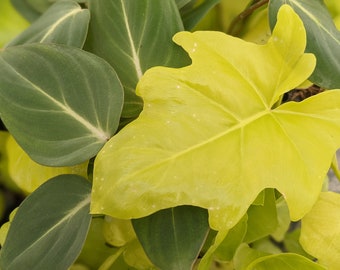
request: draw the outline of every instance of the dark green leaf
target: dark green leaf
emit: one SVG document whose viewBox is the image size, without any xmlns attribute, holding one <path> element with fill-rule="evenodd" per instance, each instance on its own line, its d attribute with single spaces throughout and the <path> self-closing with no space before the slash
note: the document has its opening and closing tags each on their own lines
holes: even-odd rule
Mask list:
<svg viewBox="0 0 340 270">
<path fill-rule="evenodd" d="M 252 242 L 270 234 L 274 232 L 278 224 L 275 197 L 273 189 L 265 189 L 264 206 L 258 205 L 251 205 L 247 211 L 248 217 L 248 227 L 247 232 L 244 239 L 245 242 Z"/>
<path fill-rule="evenodd" d="M 1 269 L 11 270 L 26 269 L 44 270 L 49 269 L 68 269 L 78 256 L 85 240 L 91 220 L 91 215 L 89 214 L 91 185 L 87 180 L 79 176 L 73 175 L 61 175 L 50 180 L 44 184 L 29 196 L 25 200 L 20 206 L 12 222 L 5 242 L 0 255 L 0 263 Z"/>
<path fill-rule="evenodd" d="M 340 88 L 340 33 L 335 26 L 330 14 L 322 0 L 278 0 L 274 1 L 270 1 L 269 10 L 271 28 L 275 25 L 277 12 L 281 5 L 286 4 L 290 5 L 303 21 L 307 34 L 307 43 L 306 52 L 310 52 L 316 55 L 317 59 L 317 64 L 313 74 L 310 78 L 311 81 L 320 86 L 329 89 Z"/>
<path fill-rule="evenodd" d="M 132 220 L 133 225 L 137 235 L 146 253 L 152 262 L 158 267 L 163 270 L 186 270 L 190 269 L 195 261 L 202 246 L 209 230 L 208 219 L 208 214 L 206 210 L 201 208 L 190 206 L 179 206 L 174 208 L 162 210 L 144 218 Z"/>
<path fill-rule="evenodd" d="M 79 4 L 73 1 L 59 1 L 52 6 L 38 19 L 34 23 L 15 39 L 10 42 L 7 46 L 12 46 L 27 43 L 56 43 L 69 45 L 81 48 L 84 44 L 86 38 L 90 16 L 89 11 L 80 7 Z"/>
<path fill-rule="evenodd" d="M 207 0 L 192 10 L 185 14 L 184 13 L 183 20 L 183 21 L 185 28 L 186 29 L 190 30 L 194 28 L 200 21 L 209 11 L 211 9 L 217 4 L 221 1 L 219 0 Z"/>
<path fill-rule="evenodd" d="M 38 163 L 51 166 L 67 166 L 83 162 L 96 155 L 100 149 L 115 132 L 118 126 L 123 100 L 123 91 L 117 75 L 110 65 L 100 58 L 76 48 L 59 45 L 35 44 L 21 45 L 7 48 L 0 54 L 0 116 L 8 129 L 25 151 Z"/>
<path fill-rule="evenodd" d="M 187 55 L 176 45 L 172 41 L 172 36 L 179 31 L 184 30 L 178 9 L 174 0 L 161 1 L 157 0 L 92 0 L 89 7 L 91 14 L 91 18 L 89 30 L 89 37 L 86 48 L 91 51 L 107 60 L 115 69 L 125 89 L 125 103 L 122 116 L 126 118 L 135 117 L 139 114 L 142 108 L 142 102 L 141 98 L 135 95 L 135 88 L 137 83 L 145 71 L 151 67 L 159 65 L 177 67 L 189 63 Z"/>
<path fill-rule="evenodd" d="M 186 5 L 191 2 L 195 2 L 197 0 L 176 0 L 176 4 L 178 8 L 179 9 L 180 9 Z"/>
</svg>

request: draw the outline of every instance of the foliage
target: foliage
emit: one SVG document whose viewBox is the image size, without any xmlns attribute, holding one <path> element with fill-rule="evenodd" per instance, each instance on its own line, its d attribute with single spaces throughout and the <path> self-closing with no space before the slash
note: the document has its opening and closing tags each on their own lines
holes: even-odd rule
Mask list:
<svg viewBox="0 0 340 270">
<path fill-rule="evenodd" d="M 340 15 L 338 1 L 304 0 L 241 1 L 221 0 L 91 0 L 85 1 L 63 0 L 12 0 L 13 8 L 6 0 L 6 9 L 0 9 L 8 19 L 15 9 L 32 24 L 18 36 L 16 27 L 8 28 L 1 19 L 0 29 L 6 29 L 6 44 L 0 52 L 0 117 L 3 124 L 0 133 L 0 180 L 7 189 L 25 194 L 26 198 L 0 230 L 0 269 L 227 269 L 336 269 L 340 266 L 338 212 L 340 205 L 340 195 L 326 190 L 327 173 L 340 146 L 340 59 L 336 52 L 340 50 L 340 34 L 334 23 Z M 12 25 L 22 17 L 17 13 Z"/>
</svg>

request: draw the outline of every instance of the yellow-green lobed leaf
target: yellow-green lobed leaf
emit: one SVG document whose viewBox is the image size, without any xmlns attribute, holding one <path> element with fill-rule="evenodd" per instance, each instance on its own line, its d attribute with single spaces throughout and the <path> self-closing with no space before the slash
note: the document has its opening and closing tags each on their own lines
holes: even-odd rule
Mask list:
<svg viewBox="0 0 340 270">
<path fill-rule="evenodd" d="M 144 99 L 144 109 L 138 119 L 124 128 L 105 145 L 95 160 L 91 211 L 124 219 L 144 217 L 158 210 L 179 205 L 194 205 L 208 209 L 210 226 L 214 229 L 219 230 L 233 227 L 240 219 L 262 189 L 269 187 L 278 189 L 286 199 L 292 220 L 298 220 L 309 211 L 317 199 L 324 179 L 335 151 L 340 145 L 340 91 L 329 91 L 307 99 L 300 103 L 290 102 L 273 109 L 281 95 L 305 81 L 315 68 L 315 57 L 311 54 L 305 54 L 306 36 L 302 22 L 289 6 L 284 5 L 280 10 L 277 24 L 267 45 L 256 45 L 219 32 L 180 32 L 174 38 L 175 42 L 182 46 L 190 55 L 192 62 L 190 66 L 178 69 L 159 67 L 153 68 L 146 72 L 137 87 L 137 93 Z"/>
</svg>

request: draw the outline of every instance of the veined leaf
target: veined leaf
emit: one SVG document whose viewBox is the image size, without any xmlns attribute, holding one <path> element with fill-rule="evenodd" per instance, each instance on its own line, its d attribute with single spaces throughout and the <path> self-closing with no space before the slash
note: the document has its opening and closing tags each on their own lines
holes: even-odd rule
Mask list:
<svg viewBox="0 0 340 270">
<path fill-rule="evenodd" d="M 21 46 L 9 47 L 0 53 L 0 116 L 8 129 L 20 145 L 35 162 L 51 166 L 69 166 L 83 162 L 96 155 L 99 150 L 114 133 L 118 126 L 123 100 L 123 90 L 117 75 L 110 65 L 100 58 L 76 48 L 59 45 L 35 44 L 30 44 Z"/>
<path fill-rule="evenodd" d="M 281 5 L 286 4 L 290 5 L 302 20 L 307 32 L 307 43 L 306 52 L 312 52 L 317 58 L 317 64 L 315 70 L 310 79 L 314 83 L 327 89 L 340 88 L 340 52 L 340 33 L 337 29 L 328 10 L 322 0 L 316 0 L 312 1 L 308 0 L 278 0 L 274 1 L 270 1 L 269 11 L 270 17 L 270 21 L 272 28 L 275 23 L 275 19 L 277 11 Z"/>
<path fill-rule="evenodd" d="M 161 209 L 182 205 L 195 205 L 209 210 L 209 218 L 212 229 L 218 230 L 231 228 L 239 221 L 261 190 L 268 187 L 275 188 L 281 192 L 287 201 L 292 220 L 298 220 L 309 211 L 317 199 L 335 151 L 340 145 L 340 91 L 327 91 L 298 103 L 292 101 L 273 109 L 280 95 L 302 83 L 313 71 L 315 64 L 315 56 L 304 53 L 306 41 L 305 31 L 301 20 L 289 6 L 285 5 L 279 11 L 277 24 L 267 45 L 258 45 L 218 32 L 183 32 L 176 35 L 175 39 L 191 56 L 193 65 L 178 69 L 156 67 L 146 72 L 136 90 L 144 99 L 144 109 L 138 119 L 127 126 L 109 141 L 98 154 L 94 166 L 94 176 L 92 212 L 105 214 L 124 219 L 143 217 Z"/>
<path fill-rule="evenodd" d="M 106 59 L 115 69 L 124 87 L 125 93 L 124 107 L 122 116 L 128 118 L 137 116 L 140 112 L 142 108 L 142 102 L 141 98 L 135 95 L 135 88 L 137 83 L 145 71 L 151 67 L 161 65 L 178 67 L 189 63 L 187 56 L 178 46 L 171 42 L 172 35 L 184 29 L 182 23 L 176 4 L 174 0 L 161 1 L 157 0 L 91 0 L 89 8 L 91 13 L 91 18 L 89 30 L 89 37 L 86 48 L 92 52 Z"/>
<path fill-rule="evenodd" d="M 91 185 L 87 180 L 79 176 L 73 175 L 62 175 L 52 179 L 44 184 L 33 193 L 25 199 L 18 209 L 12 222 L 5 242 L 0 254 L 0 263 L 1 269 L 13 270 L 22 269 L 68 269 L 78 256 L 85 240 L 90 225 L 91 217 L 89 213 L 90 197 Z"/>
<path fill-rule="evenodd" d="M 340 206 L 340 195 L 332 192 L 323 192 L 311 211 L 302 219 L 302 225 L 301 229 L 300 242 L 304 249 L 319 260 L 323 265 L 327 266 L 329 270 L 335 270 L 339 268 L 340 262 L 340 253 L 339 249 L 340 243 L 340 220 L 339 216 Z"/>
<path fill-rule="evenodd" d="M 38 19 L 28 28 L 22 33 L 8 44 L 6 46 L 12 46 L 27 43 L 55 43 L 64 44 L 81 48 L 84 44 L 86 38 L 90 16 L 89 11 L 80 7 L 75 1 L 59 1 L 53 5 Z"/>
<path fill-rule="evenodd" d="M 208 219 L 208 215 L 207 210 L 191 206 L 179 206 L 174 208 L 162 210 L 144 218 L 132 220 L 132 223 L 138 238 L 142 245 L 146 253 L 153 263 L 159 268 L 163 270 L 184 270 L 191 269 L 198 256 L 199 251 L 202 247 L 209 230 Z"/>
</svg>

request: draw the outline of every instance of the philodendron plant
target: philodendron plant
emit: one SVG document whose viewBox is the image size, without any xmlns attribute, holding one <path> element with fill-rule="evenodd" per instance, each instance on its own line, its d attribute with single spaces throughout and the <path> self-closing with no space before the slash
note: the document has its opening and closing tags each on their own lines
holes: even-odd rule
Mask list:
<svg viewBox="0 0 340 270">
<path fill-rule="evenodd" d="M 289 270 L 302 269 L 340 269 L 340 195 L 328 190 L 327 173 L 331 167 L 338 174 L 335 152 L 340 146 L 340 90 L 340 46 L 340 34 L 335 24 L 340 19 L 340 2 L 336 0 L 284 0 L 259 1 L 243 0 L 139 0 L 37 1 L 5 0 L 4 4 L 14 13 L 14 8 L 31 23 L 22 33 L 7 42 L 0 51 L 0 117 L 4 126 L 0 132 L 0 177 L 3 185 L 27 196 L 0 230 L 0 270 L 47 269 L 98 269 L 102 270 L 153 269 L 172 270 L 207 269 L 244 270 L 267 269 Z"/>
</svg>

